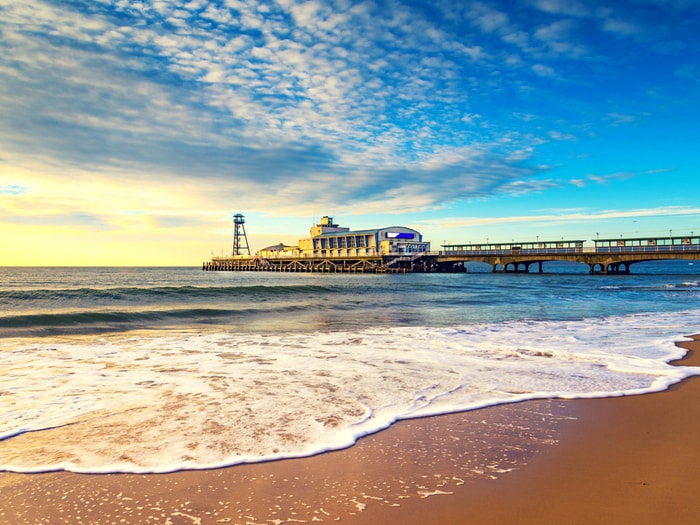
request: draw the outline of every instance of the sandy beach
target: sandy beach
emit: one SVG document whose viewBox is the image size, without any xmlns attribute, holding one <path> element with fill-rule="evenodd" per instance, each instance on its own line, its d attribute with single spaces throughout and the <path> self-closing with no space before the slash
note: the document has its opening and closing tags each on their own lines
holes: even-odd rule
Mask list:
<svg viewBox="0 0 700 525">
<path fill-rule="evenodd" d="M 154 475 L 83 475 L 64 472 L 33 474 L 0 473 L 0 522 L 11 524 L 275 524 L 291 523 L 412 524 L 497 524 L 514 523 L 619 524 L 696 523 L 700 510 L 697 494 L 700 490 L 700 380 L 694 376 L 664 392 L 639 396 L 586 400 L 538 400 L 444 416 L 400 422 L 389 429 L 361 440 L 352 448 L 311 457 L 213 470 Z M 680 344 L 691 351 L 678 365 L 700 366 L 700 340 Z"/>
</svg>

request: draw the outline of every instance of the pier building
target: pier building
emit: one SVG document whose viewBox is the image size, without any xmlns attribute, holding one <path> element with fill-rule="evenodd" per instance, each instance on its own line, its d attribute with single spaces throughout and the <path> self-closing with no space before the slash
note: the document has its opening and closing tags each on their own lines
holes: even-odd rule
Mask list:
<svg viewBox="0 0 700 525">
<path fill-rule="evenodd" d="M 317 225 L 310 228 L 310 237 L 299 240 L 298 246 L 292 246 L 281 244 L 266 247 L 258 252 L 259 257 L 319 257 L 338 258 L 364 256 L 419 254 L 430 251 L 430 243 L 423 241 L 421 234 L 414 229 L 398 226 L 374 229 L 352 231 L 346 227 L 342 227 L 335 223 L 333 217 L 324 216 Z"/>
<path fill-rule="evenodd" d="M 215 257 L 203 266 L 204 270 L 255 271 L 390 272 L 426 271 L 425 262 L 430 259 L 430 243 L 423 240 L 422 234 L 415 229 L 399 226 L 360 230 L 351 230 L 336 224 L 332 216 L 323 216 L 317 225 L 311 226 L 309 237 L 300 239 L 297 245 L 277 244 L 266 247 L 258 251 L 254 257 L 242 255 L 234 251 L 230 257 Z"/>
</svg>

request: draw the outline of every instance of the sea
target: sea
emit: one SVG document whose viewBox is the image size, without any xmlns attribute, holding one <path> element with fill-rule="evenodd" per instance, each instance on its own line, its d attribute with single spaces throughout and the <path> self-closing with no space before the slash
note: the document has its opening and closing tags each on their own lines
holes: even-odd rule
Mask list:
<svg viewBox="0 0 700 525">
<path fill-rule="evenodd" d="M 341 274 L 205 272 L 198 267 L 0 268 L 0 470 L 27 473 L 62 470 L 89 473 L 160 473 L 307 456 L 351 446 L 361 437 L 384 430 L 399 420 L 457 412 L 532 399 L 597 398 L 657 392 L 700 372 L 700 368 L 669 364 L 686 353 L 674 344 L 700 332 L 700 263 L 671 261 L 633 264 L 628 275 L 588 275 L 587 268 L 564 263 L 545 263 L 544 273 L 490 273 L 477 266 L 458 274 Z"/>
</svg>

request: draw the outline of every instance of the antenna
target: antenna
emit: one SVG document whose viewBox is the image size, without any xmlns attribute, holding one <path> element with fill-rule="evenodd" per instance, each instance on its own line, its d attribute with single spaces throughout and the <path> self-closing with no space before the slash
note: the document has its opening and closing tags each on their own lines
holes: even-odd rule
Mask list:
<svg viewBox="0 0 700 525">
<path fill-rule="evenodd" d="M 242 251 L 245 250 L 250 257 L 250 251 L 244 225 L 245 221 L 243 214 L 238 213 L 233 216 L 234 228 L 234 235 L 232 256 L 243 255 Z"/>
</svg>

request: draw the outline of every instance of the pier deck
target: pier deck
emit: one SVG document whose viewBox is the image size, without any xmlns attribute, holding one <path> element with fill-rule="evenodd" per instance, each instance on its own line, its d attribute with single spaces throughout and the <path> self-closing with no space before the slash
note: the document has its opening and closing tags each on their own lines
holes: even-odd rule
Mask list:
<svg viewBox="0 0 700 525">
<path fill-rule="evenodd" d="M 333 258 L 323 257 L 296 257 L 270 258 L 241 256 L 223 257 L 215 257 L 211 261 L 203 263 L 203 271 L 246 271 L 269 272 L 301 272 L 324 273 L 391 273 L 424 272 L 429 271 L 426 262 L 434 260 L 434 256 L 429 254 L 422 254 L 418 256 L 391 255 L 373 256 L 337 257 Z"/>
<path fill-rule="evenodd" d="M 584 247 L 584 240 L 563 240 L 553 242 L 445 245 L 443 251 L 412 254 L 400 254 L 336 257 L 292 257 L 266 258 L 255 256 L 214 257 L 211 261 L 204 262 L 202 269 L 206 271 L 260 271 L 283 272 L 339 273 L 451 273 L 467 271 L 466 264 L 477 262 L 489 264 L 494 272 L 510 272 L 529 273 L 534 266 L 536 273 L 542 273 L 543 262 L 552 261 L 566 261 L 588 265 L 589 273 L 610 274 L 629 273 L 630 266 L 639 262 L 662 260 L 679 260 L 700 261 L 700 236 L 678 238 L 648 238 L 595 240 L 595 247 Z"/>
</svg>

